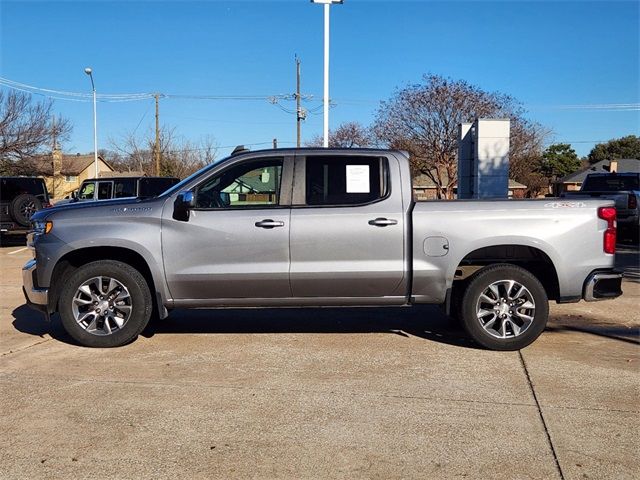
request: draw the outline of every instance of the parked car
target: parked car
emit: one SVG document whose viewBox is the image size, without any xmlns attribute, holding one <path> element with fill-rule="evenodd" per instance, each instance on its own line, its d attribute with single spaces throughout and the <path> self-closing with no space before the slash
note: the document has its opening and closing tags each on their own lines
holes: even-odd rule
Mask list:
<svg viewBox="0 0 640 480">
<path fill-rule="evenodd" d="M 45 182 L 42 178 L 32 177 L 6 177 L 4 176 L 0 178 L 0 231 L 4 233 L 11 232 L 15 233 L 26 232 L 30 224 L 30 217 L 38 210 L 51 206 Z"/>
<path fill-rule="evenodd" d="M 617 212 L 617 220 L 621 235 L 628 235 L 637 242 L 640 231 L 640 173 L 592 173 L 587 176 L 578 192 L 566 192 L 561 196 L 573 199 L 586 198 L 597 198 L 614 200 Z"/>
<path fill-rule="evenodd" d="M 142 331 L 154 311 L 161 319 L 176 307 L 407 306 L 418 304 L 439 304 L 460 321 L 477 344 L 496 350 L 519 350 L 534 341 L 546 327 L 549 298 L 561 303 L 607 299 L 621 295 L 621 273 L 614 270 L 616 230 L 614 202 L 603 199 L 572 201 L 546 200 L 462 201 L 413 201 L 408 153 L 369 149 L 286 149 L 239 153 L 199 171 L 156 198 L 75 203 L 36 213 L 29 240 L 36 257 L 23 267 L 24 290 L 28 303 L 50 315 L 58 311 L 64 327 L 82 346 L 111 347 L 129 343 Z"/>
<path fill-rule="evenodd" d="M 84 180 L 78 190 L 78 193 L 71 199 L 69 203 L 84 201 L 103 200 L 117 198 L 135 197 L 140 198 L 147 198 L 154 197 L 162 193 L 180 181 L 177 177 L 145 177 L 135 176 L 133 177 L 119 177 L 92 179 Z"/>
</svg>

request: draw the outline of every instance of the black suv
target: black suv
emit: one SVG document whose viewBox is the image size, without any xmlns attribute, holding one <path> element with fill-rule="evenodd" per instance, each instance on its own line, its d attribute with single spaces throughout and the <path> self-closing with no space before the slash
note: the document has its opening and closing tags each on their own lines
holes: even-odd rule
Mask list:
<svg viewBox="0 0 640 480">
<path fill-rule="evenodd" d="M 157 196 L 170 188 L 174 185 L 179 182 L 179 178 L 169 177 L 111 177 L 107 178 L 90 179 L 84 180 L 77 193 L 71 200 L 72 202 L 79 201 L 106 200 L 105 199 L 130 197 L 147 198 Z"/>
<path fill-rule="evenodd" d="M 19 232 L 28 230 L 30 217 L 38 210 L 51 206 L 48 192 L 43 178 L 29 177 L 0 177 L 0 232 L 6 232 L 15 231 Z"/>
</svg>

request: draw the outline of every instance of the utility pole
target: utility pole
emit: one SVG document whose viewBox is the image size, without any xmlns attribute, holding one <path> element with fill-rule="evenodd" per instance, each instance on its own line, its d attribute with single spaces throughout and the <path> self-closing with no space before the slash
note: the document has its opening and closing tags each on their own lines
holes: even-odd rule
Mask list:
<svg viewBox="0 0 640 480">
<path fill-rule="evenodd" d="M 160 157 L 159 138 L 160 134 L 159 129 L 159 94 L 154 94 L 155 100 L 155 140 L 154 149 L 155 171 L 156 175 L 160 177 L 160 168 L 161 162 Z"/>
<path fill-rule="evenodd" d="M 301 121 L 305 118 L 301 109 L 301 93 L 300 89 L 301 85 L 300 72 L 300 59 L 296 56 L 295 60 L 296 62 L 296 101 L 297 135 L 297 147 L 300 148 L 301 144 Z"/>
<path fill-rule="evenodd" d="M 278 148 L 278 145 L 277 138 L 274 138 L 273 141 L 273 148 L 276 149 Z"/>
<path fill-rule="evenodd" d="M 52 198 L 56 198 L 55 186 L 56 182 L 56 156 L 57 152 L 56 151 L 57 147 L 56 128 L 56 118 L 53 114 L 52 121 Z"/>
</svg>

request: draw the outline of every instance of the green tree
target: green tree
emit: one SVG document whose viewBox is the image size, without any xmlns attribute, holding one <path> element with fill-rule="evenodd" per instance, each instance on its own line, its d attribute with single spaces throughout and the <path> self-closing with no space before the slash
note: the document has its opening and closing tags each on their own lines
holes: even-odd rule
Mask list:
<svg viewBox="0 0 640 480">
<path fill-rule="evenodd" d="M 562 177 L 579 170 L 581 166 L 581 162 L 576 153 L 570 144 L 562 143 L 550 145 L 545 151 L 542 156 L 540 168 L 540 172 L 549 179 Z"/>
<path fill-rule="evenodd" d="M 595 145 L 594 147 L 588 155 L 588 161 L 592 164 L 604 160 L 612 160 L 624 158 L 629 158 L 640 159 L 640 137 L 633 135 L 629 135 L 621 138 L 609 140 L 608 142 Z"/>
</svg>

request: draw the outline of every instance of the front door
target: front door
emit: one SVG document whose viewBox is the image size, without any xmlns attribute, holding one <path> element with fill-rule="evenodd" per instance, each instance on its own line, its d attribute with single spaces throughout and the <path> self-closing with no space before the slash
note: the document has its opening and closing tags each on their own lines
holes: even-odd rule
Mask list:
<svg viewBox="0 0 640 480">
<path fill-rule="evenodd" d="M 290 208 L 283 192 L 291 187 L 282 183 L 283 174 L 292 167 L 292 160 L 272 157 L 247 160 L 234 164 L 206 179 L 194 189 L 195 207 L 191 210 L 187 222 L 173 219 L 173 204 L 166 204 L 163 215 L 162 234 L 164 265 L 169 289 L 174 300 L 202 300 L 202 304 L 215 304 L 217 299 L 238 299 L 285 298 L 291 296 L 289 281 L 289 250 Z"/>
<path fill-rule="evenodd" d="M 406 295 L 405 260 L 405 222 L 403 211 L 399 168 L 396 159 L 346 154 L 342 156 L 309 155 L 305 158 L 296 159 L 295 185 L 291 219 L 291 284 L 294 297 L 324 297 L 338 299 L 379 298 L 381 303 L 403 303 L 401 297 Z M 388 175 L 390 167 L 394 169 L 392 175 Z"/>
</svg>

